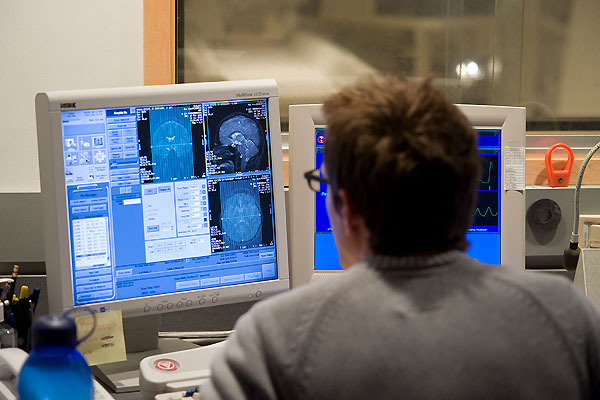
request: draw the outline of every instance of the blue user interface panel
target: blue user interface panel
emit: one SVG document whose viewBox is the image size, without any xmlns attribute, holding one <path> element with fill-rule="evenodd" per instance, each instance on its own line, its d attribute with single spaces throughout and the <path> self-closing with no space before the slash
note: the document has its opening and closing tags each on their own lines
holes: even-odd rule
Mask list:
<svg viewBox="0 0 600 400">
<path fill-rule="evenodd" d="M 482 163 L 482 177 L 479 182 L 477 206 L 473 215 L 473 224 L 469 229 L 466 235 L 467 241 L 471 244 L 467 254 L 484 263 L 499 265 L 501 261 L 500 206 L 500 190 L 499 185 L 501 181 L 500 171 L 501 161 L 501 129 L 479 129 L 479 146 Z M 342 270 L 327 213 L 325 203 L 326 195 L 326 185 L 321 184 L 322 193 L 315 193 L 315 226 L 314 249 L 314 267 L 316 271 L 329 271 Z M 315 167 L 320 168 L 323 161 L 323 152 L 325 140 L 325 128 L 315 128 Z"/>
<path fill-rule="evenodd" d="M 501 129 L 479 129 L 479 147 L 482 165 L 482 176 L 479 181 L 477 205 L 473 215 L 473 223 L 468 230 L 466 238 L 470 245 L 468 254 L 484 263 L 500 265 L 501 261 L 501 226 L 500 222 L 501 198 L 501 190 L 500 186 L 501 180 Z"/>
<path fill-rule="evenodd" d="M 323 271 L 342 270 L 340 263 L 339 258 L 326 208 L 327 185 L 322 183 L 320 185 L 321 192 L 315 193 L 315 226 L 314 249 L 314 269 L 317 271 Z M 323 153 L 325 141 L 325 128 L 315 128 L 315 167 L 320 169 L 323 162 Z"/>
<path fill-rule="evenodd" d="M 268 99 L 260 99 L 70 111 L 62 111 L 63 150 L 71 251 L 74 303 L 78 305 L 268 280 L 277 278 L 268 111 Z"/>
</svg>

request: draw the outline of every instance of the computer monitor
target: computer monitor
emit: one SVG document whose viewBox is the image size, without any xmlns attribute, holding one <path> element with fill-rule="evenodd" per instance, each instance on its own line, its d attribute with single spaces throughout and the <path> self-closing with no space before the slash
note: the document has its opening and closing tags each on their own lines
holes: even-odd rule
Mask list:
<svg viewBox="0 0 600 400">
<path fill-rule="evenodd" d="M 521 107 L 511 107 L 480 105 L 458 105 L 479 133 L 479 145 L 483 169 L 478 192 L 478 202 L 467 237 L 470 244 L 468 254 L 486 263 L 512 265 L 524 268 L 525 257 L 524 162 L 525 134 L 525 109 Z M 326 194 L 311 192 L 302 174 L 310 169 L 319 168 L 323 160 L 323 152 L 326 134 L 326 121 L 319 104 L 290 106 L 289 163 L 290 245 L 290 269 L 292 288 L 342 271 L 325 206 Z"/>
<path fill-rule="evenodd" d="M 47 92 L 36 95 L 36 110 L 44 222 L 45 255 L 50 312 L 57 312 L 85 305 L 99 311 L 121 309 L 126 324 L 131 317 L 154 316 L 167 312 L 258 300 L 289 289 L 289 280 L 278 93 L 277 85 L 273 79 L 88 90 Z M 135 345 L 126 338 L 128 351 Z"/>
</svg>

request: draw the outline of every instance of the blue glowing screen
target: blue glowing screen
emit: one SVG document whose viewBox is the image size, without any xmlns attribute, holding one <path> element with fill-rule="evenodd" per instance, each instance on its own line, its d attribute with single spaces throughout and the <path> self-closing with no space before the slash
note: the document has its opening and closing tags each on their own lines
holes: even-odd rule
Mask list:
<svg viewBox="0 0 600 400">
<path fill-rule="evenodd" d="M 471 245 L 466 253 L 484 263 L 500 265 L 501 261 L 500 189 L 501 175 L 501 129 L 479 129 L 479 148 L 482 161 L 482 175 L 478 192 L 478 199 L 477 206 L 473 215 L 473 222 L 466 235 L 467 240 Z M 315 193 L 314 270 L 319 271 L 329 271 L 342 270 L 325 205 L 326 192 Z M 319 169 L 323 161 L 323 152 L 325 140 L 325 128 L 315 128 L 315 167 Z"/>
<path fill-rule="evenodd" d="M 268 99 L 259 99 L 69 111 L 62 112 L 63 151 L 70 237 L 74 303 L 78 305 L 275 279 L 277 275 L 273 207 L 271 164 L 269 149 Z"/>
</svg>

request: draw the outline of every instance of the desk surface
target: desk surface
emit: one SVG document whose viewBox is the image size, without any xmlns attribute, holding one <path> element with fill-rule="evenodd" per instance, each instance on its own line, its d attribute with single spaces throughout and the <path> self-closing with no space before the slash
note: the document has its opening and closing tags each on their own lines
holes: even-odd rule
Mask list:
<svg viewBox="0 0 600 400">
<path fill-rule="evenodd" d="M 110 389 L 109 392 L 115 399 L 116 400 L 143 400 L 143 398 L 140 392 L 118 393 L 110 393 Z"/>
</svg>

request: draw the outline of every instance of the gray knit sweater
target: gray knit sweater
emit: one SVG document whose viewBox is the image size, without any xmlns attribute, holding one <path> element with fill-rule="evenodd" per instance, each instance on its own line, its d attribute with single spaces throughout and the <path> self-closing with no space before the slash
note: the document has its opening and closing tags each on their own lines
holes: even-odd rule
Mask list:
<svg viewBox="0 0 600 400">
<path fill-rule="evenodd" d="M 484 265 L 457 250 L 432 257 L 375 257 L 355 266 L 333 279 L 309 285 L 259 303 L 240 319 L 222 354 L 213 361 L 213 377 L 201 390 L 203 399 L 519 399 L 579 399 L 600 398 L 600 313 L 575 286 L 566 279 L 502 267 Z"/>
</svg>

